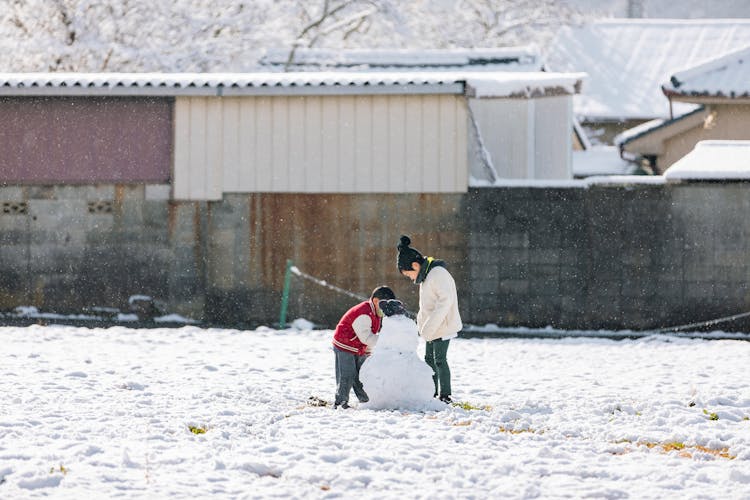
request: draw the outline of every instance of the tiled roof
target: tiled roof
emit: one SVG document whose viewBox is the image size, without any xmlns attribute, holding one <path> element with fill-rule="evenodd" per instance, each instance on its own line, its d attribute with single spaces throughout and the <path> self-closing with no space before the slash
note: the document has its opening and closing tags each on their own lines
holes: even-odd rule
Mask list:
<svg viewBox="0 0 750 500">
<path fill-rule="evenodd" d="M 666 95 L 696 96 L 706 96 L 730 98 L 750 97 L 750 45 L 742 49 L 711 60 L 687 70 L 675 73 L 671 77 L 669 82 L 661 87 Z"/>
</svg>

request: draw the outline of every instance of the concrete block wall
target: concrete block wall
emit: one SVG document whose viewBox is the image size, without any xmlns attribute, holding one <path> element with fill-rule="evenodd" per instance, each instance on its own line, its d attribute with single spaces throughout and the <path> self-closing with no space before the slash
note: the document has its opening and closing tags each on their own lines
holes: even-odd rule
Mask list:
<svg viewBox="0 0 750 500">
<path fill-rule="evenodd" d="M 470 228 L 467 259 L 471 267 L 466 286 L 472 290 L 464 307 L 475 323 L 496 323 L 500 325 L 571 328 L 646 329 L 679 325 L 750 311 L 750 221 L 747 216 L 750 193 L 745 183 L 699 183 L 668 185 L 594 186 L 587 188 L 511 188 L 471 190 L 467 198 Z"/>
<path fill-rule="evenodd" d="M 202 311 L 201 261 L 196 259 L 197 245 L 190 205 L 172 206 L 165 197 L 163 192 L 154 199 L 147 196 L 147 186 L 100 185 L 96 186 L 33 186 L 0 188 L 0 202 L 7 206 L 21 206 L 24 210 L 8 210 L 0 215 L 0 309 L 8 310 L 20 305 L 30 305 L 60 313 L 80 312 L 89 307 L 117 307 L 127 311 L 127 300 L 131 295 L 144 294 L 169 302 L 177 300 L 186 304 L 198 300 L 192 312 Z"/>
<path fill-rule="evenodd" d="M 126 308 L 129 295 L 147 294 L 163 302 L 168 310 L 211 324 L 227 326 L 273 325 L 277 320 L 287 258 L 302 270 L 341 288 L 366 296 L 376 285 L 389 284 L 411 309 L 417 308 L 418 288 L 395 271 L 396 245 L 400 233 L 409 234 L 420 252 L 446 260 L 458 284 L 461 312 L 467 323 L 533 327 L 643 329 L 689 323 L 750 310 L 750 192 L 744 183 L 673 185 L 592 186 L 587 188 L 479 188 L 464 194 L 397 194 L 381 195 L 275 194 L 227 195 L 219 202 L 170 202 L 168 185 L 29 186 L 0 188 L 0 311 L 25 304 L 60 313 L 78 312 L 93 306 Z M 295 277 L 287 318 L 302 317 L 330 327 L 355 300 Z"/>
</svg>

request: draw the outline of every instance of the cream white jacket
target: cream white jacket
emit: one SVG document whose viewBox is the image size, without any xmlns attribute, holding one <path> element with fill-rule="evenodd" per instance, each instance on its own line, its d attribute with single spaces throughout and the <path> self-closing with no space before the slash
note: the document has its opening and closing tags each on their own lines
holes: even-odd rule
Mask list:
<svg viewBox="0 0 750 500">
<path fill-rule="evenodd" d="M 417 316 L 417 324 L 420 335 L 425 341 L 432 341 L 438 339 L 449 339 L 455 337 L 462 328 L 462 323 L 458 308 L 457 292 L 454 280 L 448 270 L 441 266 L 434 266 L 427 274 L 424 280 L 420 285 L 419 300 L 419 310 Z"/>
</svg>

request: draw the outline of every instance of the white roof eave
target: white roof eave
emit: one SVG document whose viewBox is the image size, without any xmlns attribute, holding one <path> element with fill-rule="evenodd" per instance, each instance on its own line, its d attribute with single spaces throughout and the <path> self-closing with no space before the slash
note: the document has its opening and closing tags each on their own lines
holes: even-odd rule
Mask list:
<svg viewBox="0 0 750 500">
<path fill-rule="evenodd" d="M 157 87 L 126 87 L 122 86 L 112 87 L 32 87 L 18 88 L 0 87 L 0 96 L 140 96 L 165 97 L 188 96 L 263 96 L 286 95 L 302 96 L 321 95 L 374 95 L 419 94 L 464 94 L 464 83 L 452 83 L 450 84 L 366 85 L 276 86 L 240 87 L 209 86 L 191 87 L 186 88 L 161 86 Z"/>
<path fill-rule="evenodd" d="M 489 90 L 488 95 L 499 97 L 512 95 L 512 91 L 523 88 L 546 89 L 554 89 L 564 85 L 574 94 L 580 87 L 581 74 L 521 73 L 420 72 L 300 72 L 296 73 L 198 74 L 123 74 L 119 73 L 103 74 L 56 73 L 0 74 L 0 96 L 174 96 L 313 95 L 422 94 L 465 94 L 467 85 L 476 83 Z"/>
</svg>

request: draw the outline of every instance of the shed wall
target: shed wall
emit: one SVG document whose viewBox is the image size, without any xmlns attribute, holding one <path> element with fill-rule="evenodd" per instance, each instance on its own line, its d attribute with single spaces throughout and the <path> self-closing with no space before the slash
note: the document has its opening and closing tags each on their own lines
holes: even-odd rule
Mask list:
<svg viewBox="0 0 750 500">
<path fill-rule="evenodd" d="M 534 125 L 534 179 L 573 179 L 572 168 L 572 99 L 568 96 L 559 96 L 538 99 L 534 100 L 534 112 L 535 116 Z"/>
<path fill-rule="evenodd" d="M 0 101 L 0 184 L 79 184 L 163 182 L 169 181 L 172 161 L 172 98 L 105 97 L 2 97 Z"/>
<path fill-rule="evenodd" d="M 471 100 L 471 107 L 485 147 L 490 154 L 494 166 L 499 177 L 506 179 L 572 179 L 572 102 L 570 96 L 558 96 L 532 99 L 488 98 Z"/>
<path fill-rule="evenodd" d="M 524 179 L 529 178 L 529 164 L 533 150 L 530 150 L 530 127 L 533 127 L 533 104 L 531 100 L 513 99 L 472 99 L 470 105 L 485 147 L 489 153 L 496 171 L 501 178 L 516 179 Z"/>
<path fill-rule="evenodd" d="M 466 192 L 468 184 L 467 115 L 463 97 L 454 95 L 360 95 L 352 96 L 196 97 L 178 97 L 175 106 L 175 141 L 174 196 L 178 199 L 220 200 L 223 193 L 285 192 L 328 193 L 424 192 L 431 193 Z"/>
</svg>

